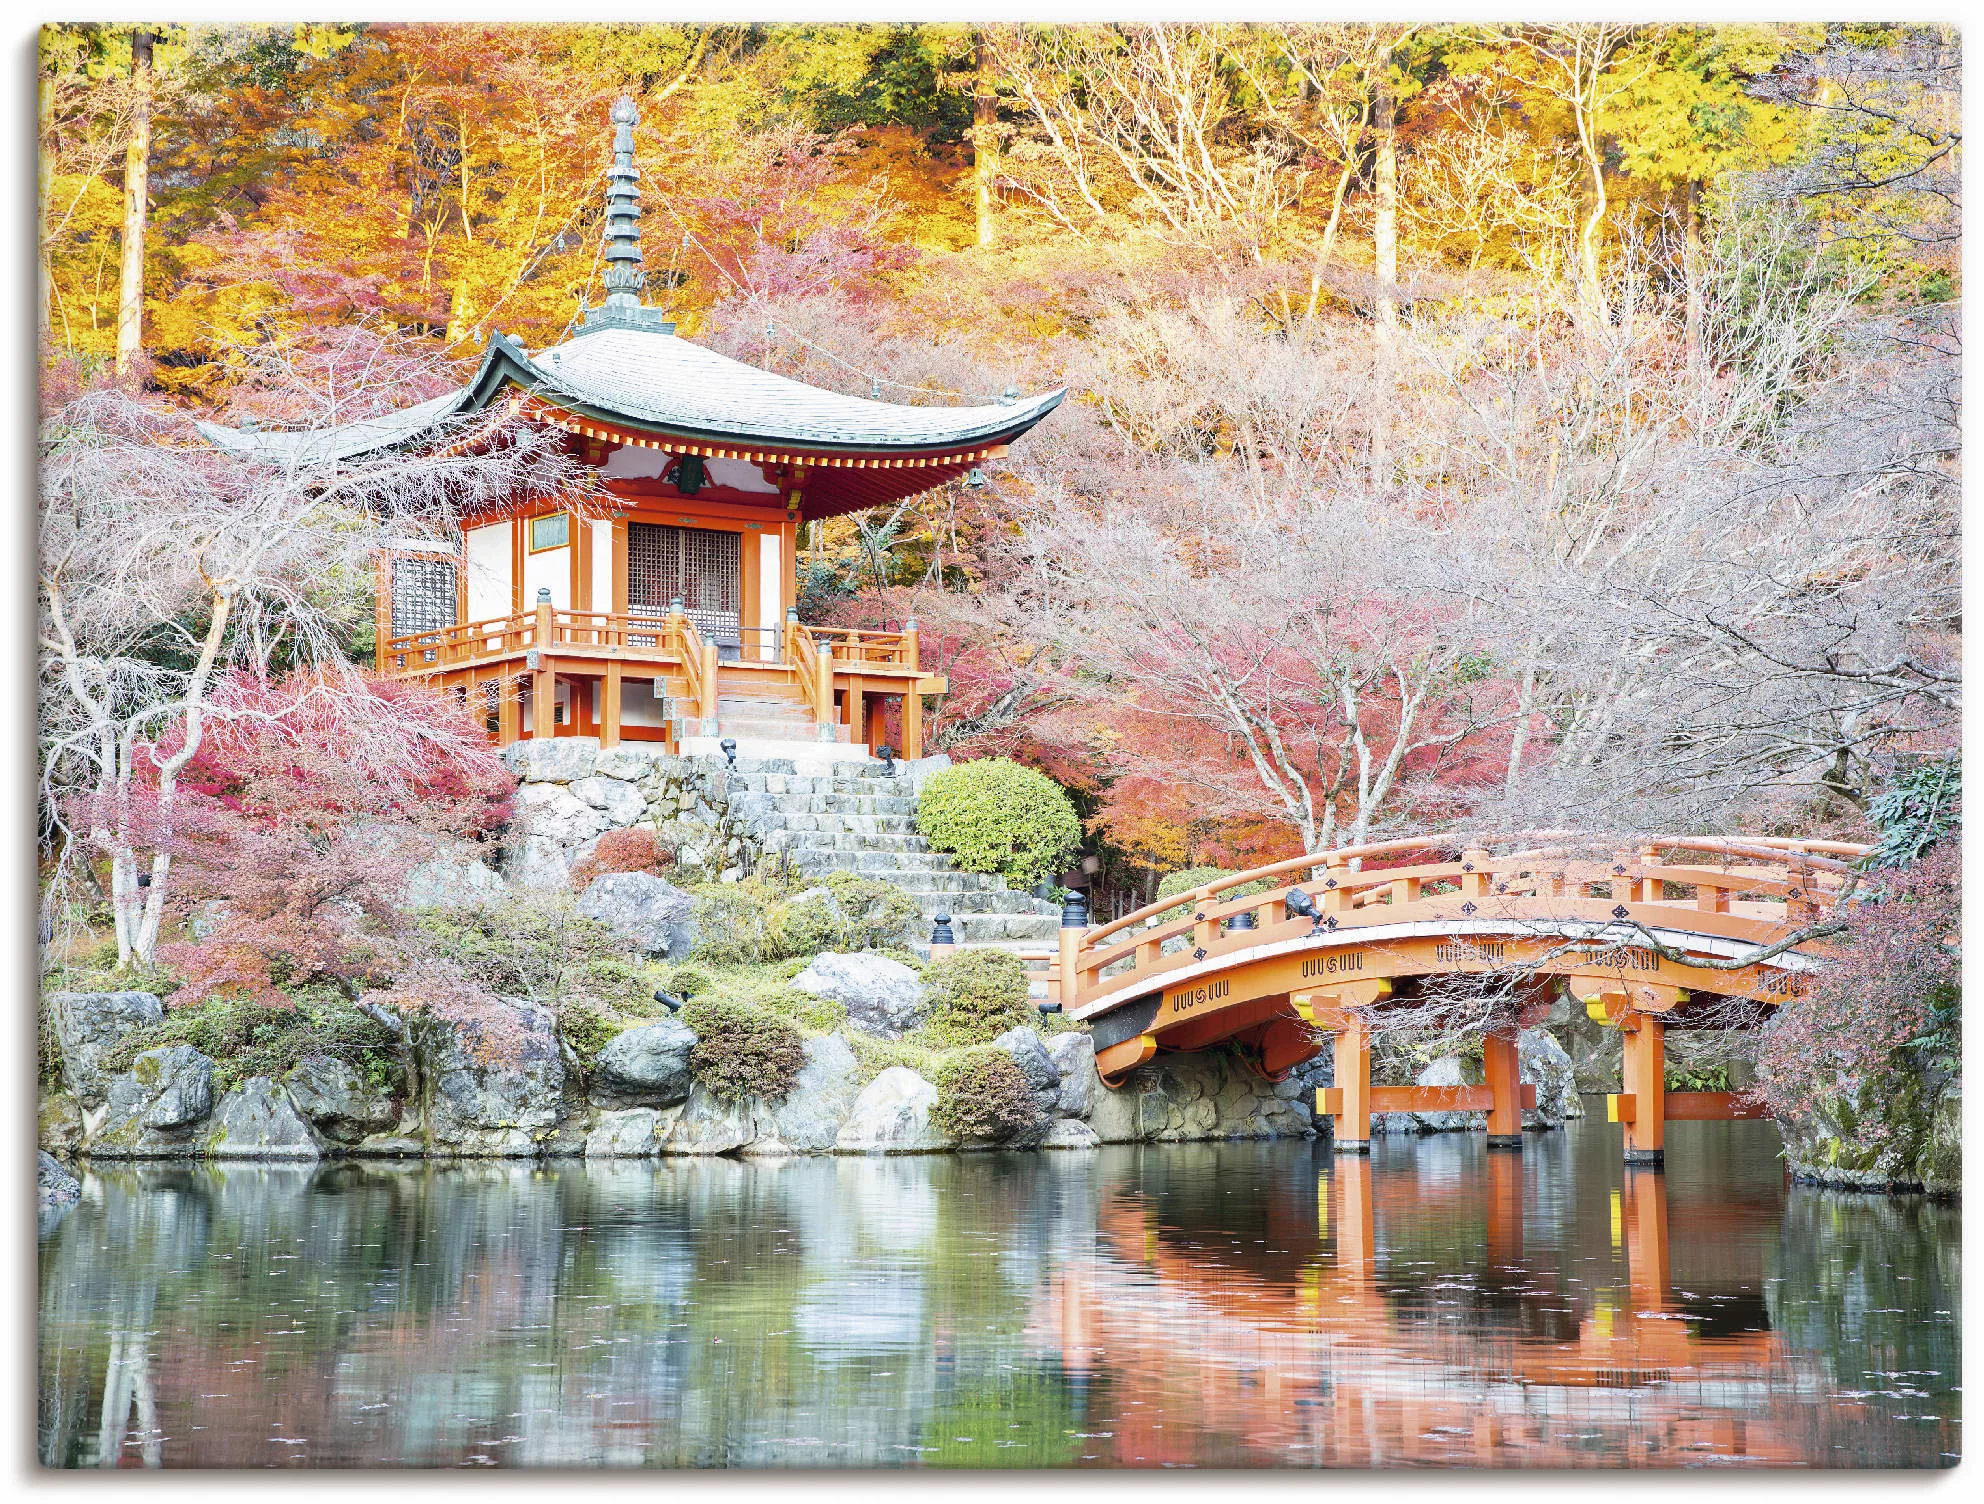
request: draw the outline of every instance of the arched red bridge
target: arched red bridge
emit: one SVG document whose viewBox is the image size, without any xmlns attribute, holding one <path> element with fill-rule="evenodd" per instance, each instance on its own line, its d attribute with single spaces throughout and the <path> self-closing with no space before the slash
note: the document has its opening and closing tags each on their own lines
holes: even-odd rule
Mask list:
<svg viewBox="0 0 1984 1504">
<path fill-rule="evenodd" d="M 1831 911 L 1854 888 L 1860 844 L 1776 838 L 1654 837 L 1621 850 L 1577 832 L 1543 831 L 1508 837 L 1422 837 L 1343 848 L 1267 865 L 1158 902 L 1095 929 L 1064 928 L 1056 973 L 1064 1010 L 1092 1028 L 1102 1079 L 1113 1087 L 1153 1056 L 1233 1042 L 1260 1073 L 1277 1080 L 1321 1050 L 1321 1034 L 1334 1035 L 1336 1086 L 1319 1093 L 1319 1110 L 1334 1117 L 1338 1150 L 1366 1149 L 1374 1111 L 1486 1110 L 1491 1146 L 1519 1147 L 1526 1089 L 1517 1082 L 1516 1031 L 1540 1020 L 1562 987 L 1582 1002 L 1593 1019 L 1624 1031 L 1625 1089 L 1610 1100 L 1630 1161 L 1659 1161 L 1667 1120 L 1761 1116 L 1733 1093 L 1666 1093 L 1663 1040 L 1666 1029 L 1752 1027 L 1805 989 L 1838 926 Z M 1442 1006 L 1431 978 L 1472 976 L 1506 1003 L 1484 1041 L 1484 1086 L 1372 1088 L 1370 1038 L 1389 1010 Z"/>
</svg>

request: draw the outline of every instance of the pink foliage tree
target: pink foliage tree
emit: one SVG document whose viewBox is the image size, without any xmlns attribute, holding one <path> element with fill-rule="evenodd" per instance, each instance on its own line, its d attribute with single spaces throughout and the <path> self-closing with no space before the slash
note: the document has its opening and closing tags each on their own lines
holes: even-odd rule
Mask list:
<svg viewBox="0 0 1984 1504">
<path fill-rule="evenodd" d="M 411 869 L 432 852 L 438 837 L 486 834 L 508 818 L 513 786 L 478 724 L 450 699 L 423 687 L 362 679 L 352 685 L 301 672 L 271 683 L 237 671 L 214 694 L 214 724 L 184 767 L 174 800 L 165 801 L 155 780 L 142 783 L 129 795 L 150 844 L 176 857 L 171 909 L 182 918 L 198 916 L 197 938 L 162 945 L 159 952 L 187 978 L 175 1000 L 186 1004 L 221 994 L 281 1005 L 286 985 L 325 981 L 351 986 L 390 969 L 403 918 L 394 903 Z M 79 809 L 82 823 L 99 817 Z"/>
<path fill-rule="evenodd" d="M 1948 1053 L 1950 1060 L 1923 1059 L 1924 1066 L 1953 1070 L 1961 983 L 1961 861 L 1958 843 L 1950 839 L 1909 867 L 1876 875 L 1867 898 L 1846 911 L 1850 927 L 1841 957 L 1819 974 L 1810 995 L 1782 1009 L 1765 1032 L 1758 1053 L 1759 1093 L 1778 1117 L 1806 1118 L 1829 1101 L 1889 1074 L 1901 1052 Z M 1875 1115 L 1860 1125 L 1862 1135 L 1877 1141 L 1895 1125 Z"/>
</svg>

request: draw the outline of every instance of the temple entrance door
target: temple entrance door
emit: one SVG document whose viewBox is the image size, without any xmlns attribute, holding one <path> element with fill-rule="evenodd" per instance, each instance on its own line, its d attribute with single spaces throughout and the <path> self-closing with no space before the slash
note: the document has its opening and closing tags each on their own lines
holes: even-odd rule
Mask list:
<svg viewBox="0 0 1984 1504">
<path fill-rule="evenodd" d="M 686 615 L 702 636 L 718 645 L 720 660 L 732 662 L 741 656 L 742 580 L 740 538 L 735 532 L 630 522 L 628 529 L 628 603 L 630 613 L 664 615 L 674 599 L 682 600 Z"/>
</svg>

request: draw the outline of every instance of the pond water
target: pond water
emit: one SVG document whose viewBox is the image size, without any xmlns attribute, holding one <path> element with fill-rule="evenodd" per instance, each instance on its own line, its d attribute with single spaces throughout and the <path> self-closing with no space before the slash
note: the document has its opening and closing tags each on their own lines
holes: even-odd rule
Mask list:
<svg viewBox="0 0 1984 1504">
<path fill-rule="evenodd" d="M 1305 1144 L 1132 1147 L 1085 1153 L 552 1165 L 100 1166 L 86 1177 L 83 1201 L 44 1232 L 40 1273 L 40 1452 L 59 1467 L 493 1467 L 1848 1466 L 1947 1466 L 1959 1452 L 1958 1214 L 1916 1198 L 1855 1197 L 1786 1186 L 1768 1123 L 1675 1124 L 1665 1174 L 1623 1168 L 1615 1130 L 1591 1121 L 1493 1155 L 1475 1134 L 1381 1141 L 1368 1163 Z"/>
</svg>

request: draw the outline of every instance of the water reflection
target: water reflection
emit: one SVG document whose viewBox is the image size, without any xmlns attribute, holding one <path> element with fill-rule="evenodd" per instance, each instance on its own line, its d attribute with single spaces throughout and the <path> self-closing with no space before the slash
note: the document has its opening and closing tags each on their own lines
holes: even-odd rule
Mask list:
<svg viewBox="0 0 1984 1504">
<path fill-rule="evenodd" d="M 1956 1214 L 1924 1202 L 1841 1197 L 1784 1188 L 1768 1124 L 1681 1124 L 1665 1175 L 1626 1171 L 1602 1124 L 1544 1138 L 1521 1155 L 1489 1154 L 1474 1136 L 1382 1143 L 1370 1161 L 1303 1145 L 1150 1147 L 1087 1154 L 555 1166 L 103 1167 L 43 1245 L 41 1456 L 56 1466 L 1682 1465 L 1692 1463 L 1937 1465 L 1957 1450 Z"/>
</svg>

